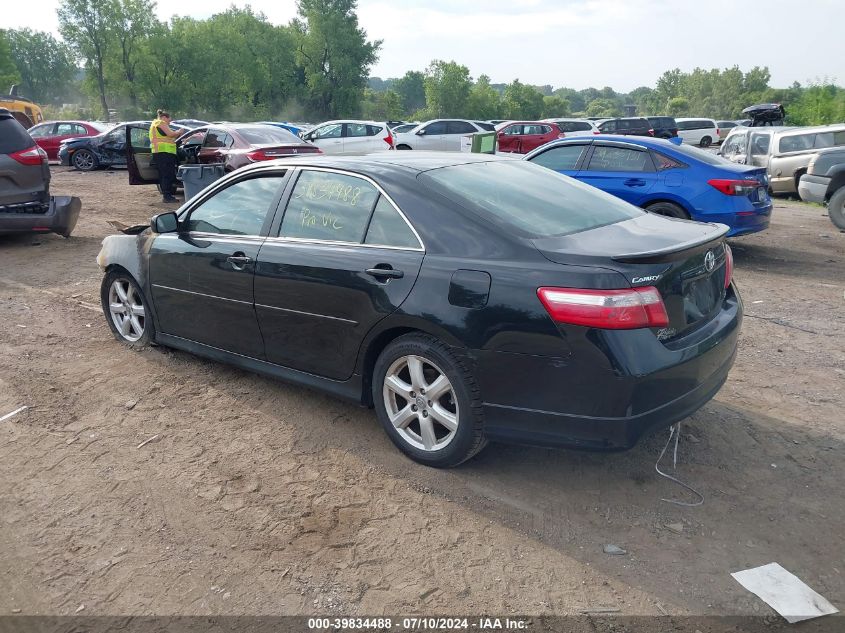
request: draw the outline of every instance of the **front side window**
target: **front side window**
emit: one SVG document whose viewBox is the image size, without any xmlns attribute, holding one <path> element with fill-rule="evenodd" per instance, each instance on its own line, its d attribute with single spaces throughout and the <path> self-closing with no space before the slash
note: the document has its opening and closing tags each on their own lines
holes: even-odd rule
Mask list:
<svg viewBox="0 0 845 633">
<path fill-rule="evenodd" d="M 123 142 L 125 135 L 125 131 L 123 127 L 115 128 L 104 137 L 103 141 L 106 143 L 110 143 Z"/>
<path fill-rule="evenodd" d="M 771 139 L 768 134 L 756 134 L 752 136 L 751 143 L 751 155 L 764 155 L 768 154 Z"/>
<path fill-rule="evenodd" d="M 322 241 L 361 243 L 379 193 L 372 184 L 358 177 L 331 172 L 305 170 L 301 172 L 294 188 L 281 225 L 279 236 Z"/>
<path fill-rule="evenodd" d="M 336 138 L 340 138 L 342 134 L 342 124 L 330 124 L 319 128 L 310 135 L 313 139 Z"/>
<path fill-rule="evenodd" d="M 260 234 L 271 205 L 284 179 L 284 175 L 275 175 L 239 181 L 220 191 L 191 211 L 187 219 L 186 228 L 190 231 L 228 235 L 247 235 L 256 236 Z"/>
<path fill-rule="evenodd" d="M 182 143 L 183 146 L 198 146 L 202 145 L 206 134 L 206 130 L 203 130 L 192 133 L 183 139 Z"/>
<path fill-rule="evenodd" d="M 519 135 L 523 133 L 523 127 L 520 123 L 506 127 L 502 134 L 509 136 L 514 135 Z"/>
<path fill-rule="evenodd" d="M 46 124 L 44 125 L 37 126 L 29 130 L 29 135 L 33 138 L 40 138 L 44 137 L 51 136 L 54 124 Z"/>
<path fill-rule="evenodd" d="M 576 169 L 577 165 L 587 145 L 562 145 L 547 150 L 533 157 L 530 162 L 543 166 L 556 171 L 570 171 Z"/>
<path fill-rule="evenodd" d="M 365 244 L 387 246 L 403 248 L 421 248 L 421 245 L 411 229 L 398 212 L 384 196 L 380 196 L 373 213 L 365 239 Z"/>
<path fill-rule="evenodd" d="M 617 131 L 617 123 L 614 119 L 610 121 L 607 121 L 601 124 L 599 127 L 600 130 L 605 133 L 611 133 Z"/>
<path fill-rule="evenodd" d="M 430 124 L 424 128 L 424 130 L 426 135 L 437 135 L 446 134 L 447 126 L 445 121 L 438 121 Z"/>
<path fill-rule="evenodd" d="M 640 172 L 652 171 L 652 165 L 647 152 L 612 146 L 596 146 L 594 150 L 587 169 L 591 171 Z"/>
</svg>

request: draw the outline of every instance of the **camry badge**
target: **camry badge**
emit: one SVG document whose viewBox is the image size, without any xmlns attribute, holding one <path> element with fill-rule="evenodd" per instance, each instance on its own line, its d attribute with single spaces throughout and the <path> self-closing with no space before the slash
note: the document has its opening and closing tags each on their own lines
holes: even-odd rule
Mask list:
<svg viewBox="0 0 845 633">
<path fill-rule="evenodd" d="M 704 258 L 704 265 L 707 272 L 712 272 L 715 267 L 715 256 L 712 250 L 707 252 Z"/>
</svg>

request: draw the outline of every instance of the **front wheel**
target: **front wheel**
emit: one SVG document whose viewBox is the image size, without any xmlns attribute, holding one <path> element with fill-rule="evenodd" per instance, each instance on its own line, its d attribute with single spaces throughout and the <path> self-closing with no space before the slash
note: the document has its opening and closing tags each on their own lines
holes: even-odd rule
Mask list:
<svg viewBox="0 0 845 633">
<path fill-rule="evenodd" d="M 98 167 L 98 161 L 96 157 L 90 150 L 80 149 L 73 154 L 72 161 L 74 168 L 81 171 L 92 171 Z"/>
<path fill-rule="evenodd" d="M 144 348 L 154 340 L 154 327 L 147 302 L 141 289 L 133 278 L 123 270 L 113 270 L 104 277 L 101 287 L 101 303 L 104 314 L 112 332 L 118 340 L 134 348 Z"/>
<path fill-rule="evenodd" d="M 397 150 L 410 150 L 412 149 L 409 145 L 405 144 L 401 144 L 396 147 Z"/>
<path fill-rule="evenodd" d="M 845 186 L 838 188 L 829 201 L 828 206 L 828 215 L 835 226 L 841 230 L 845 231 Z"/>
<path fill-rule="evenodd" d="M 708 136 L 704 136 L 700 141 L 700 147 L 704 148 L 709 147 L 712 143 L 712 138 Z"/>
<path fill-rule="evenodd" d="M 480 395 L 473 376 L 465 364 L 441 341 L 425 334 L 413 334 L 398 338 L 386 347 L 375 364 L 372 383 L 372 396 L 377 415 L 389 437 L 398 448 L 413 460 L 432 467 L 449 467 L 456 466 L 477 454 L 486 444 Z"/>
</svg>

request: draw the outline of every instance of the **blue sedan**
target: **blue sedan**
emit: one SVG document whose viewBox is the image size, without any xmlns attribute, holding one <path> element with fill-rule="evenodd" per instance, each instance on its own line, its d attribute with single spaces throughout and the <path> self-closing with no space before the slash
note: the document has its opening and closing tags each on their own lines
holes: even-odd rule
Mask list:
<svg viewBox="0 0 845 633">
<path fill-rule="evenodd" d="M 706 222 L 720 222 L 730 227 L 729 236 L 736 236 L 764 230 L 769 226 L 772 208 L 765 168 L 735 164 L 707 151 L 661 139 L 608 135 L 597 135 L 550 142 L 527 154 L 524 159 L 587 183 L 646 210 L 667 216 Z"/>
</svg>

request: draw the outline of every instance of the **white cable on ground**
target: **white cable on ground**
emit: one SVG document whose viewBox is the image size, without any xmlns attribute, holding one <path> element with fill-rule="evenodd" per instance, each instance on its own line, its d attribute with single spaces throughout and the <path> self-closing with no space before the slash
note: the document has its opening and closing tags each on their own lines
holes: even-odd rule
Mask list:
<svg viewBox="0 0 845 633">
<path fill-rule="evenodd" d="M 658 458 L 655 464 L 655 469 L 658 474 L 667 479 L 677 484 L 691 492 L 700 499 L 695 502 L 686 502 L 677 500 L 661 498 L 661 501 L 681 506 L 692 507 L 702 505 L 704 501 L 704 495 L 699 492 L 690 486 L 671 475 L 660 470 L 659 465 L 674 436 L 675 442 L 673 453 L 673 470 L 677 466 L 677 456 L 680 433 L 681 423 L 679 422 L 669 427 L 669 437 Z"/>
</svg>

